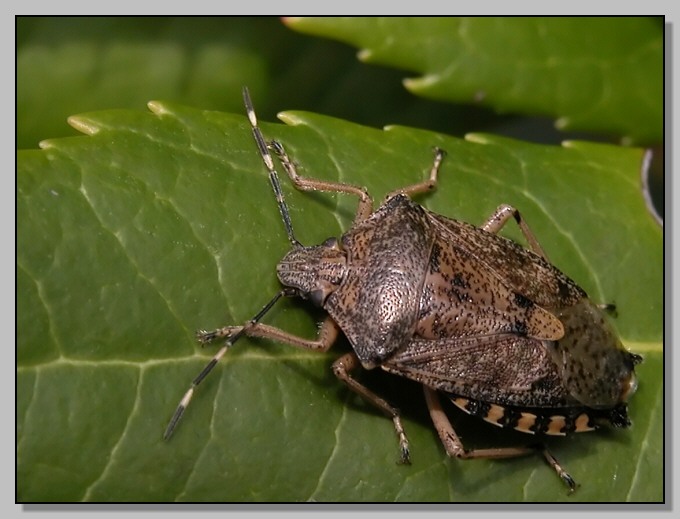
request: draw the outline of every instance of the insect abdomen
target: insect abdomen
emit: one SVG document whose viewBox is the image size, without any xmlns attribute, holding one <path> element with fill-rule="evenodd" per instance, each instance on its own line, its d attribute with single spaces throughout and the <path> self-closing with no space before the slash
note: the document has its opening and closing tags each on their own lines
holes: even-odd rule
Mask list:
<svg viewBox="0 0 680 519">
<path fill-rule="evenodd" d="M 561 413 L 549 412 L 543 413 L 533 410 L 525 410 L 459 397 L 451 397 L 452 402 L 458 407 L 469 414 L 477 416 L 494 425 L 505 428 L 511 428 L 521 432 L 532 434 L 541 434 L 563 436 L 570 433 L 591 431 L 596 428 L 594 417 L 585 410 L 581 409 L 571 413 Z"/>
</svg>

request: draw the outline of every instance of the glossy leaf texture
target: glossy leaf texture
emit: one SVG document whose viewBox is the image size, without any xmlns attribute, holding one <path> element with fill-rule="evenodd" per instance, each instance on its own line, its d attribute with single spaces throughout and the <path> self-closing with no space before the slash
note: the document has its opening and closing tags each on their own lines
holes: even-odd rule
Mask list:
<svg viewBox="0 0 680 519">
<path fill-rule="evenodd" d="M 631 403 L 632 429 L 582 434 L 548 443 L 581 486 L 573 497 L 539 456 L 503 461 L 447 459 L 425 411 L 421 388 L 408 381 L 376 372 L 361 373 L 361 380 L 403 409 L 414 464 L 397 466 L 398 450 L 391 422 L 348 391 L 329 371 L 333 359 L 350 348 L 344 339 L 326 355 L 259 340 L 241 339 L 199 388 L 172 440 L 163 442 L 162 433 L 184 391 L 215 350 L 196 345 L 193 330 L 246 322 L 279 289 L 274 266 L 289 248 L 274 199 L 245 117 L 154 102 L 152 112 L 114 110 L 78 115 L 72 124 L 91 135 L 45 141 L 43 149 L 17 152 L 17 499 L 24 502 L 63 501 L 660 501 L 663 497 L 662 231 L 647 213 L 638 187 L 644 151 L 572 141 L 563 147 L 542 146 L 477 133 L 464 140 L 402 126 L 378 130 L 306 112 L 283 112 L 285 125 L 261 123 L 265 136 L 282 141 L 305 175 L 366 186 L 378 203 L 388 191 L 421 180 L 429 170 L 435 145 L 448 151 L 437 191 L 417 201 L 441 214 L 479 224 L 502 202 L 518 206 L 553 262 L 586 289 L 595 301 L 616 302 L 619 317 L 613 322 L 627 347 L 646 357 L 639 367 L 640 386 Z M 349 229 L 357 203 L 351 196 L 297 192 L 281 178 L 299 241 L 314 244 Z M 323 313 L 293 299 L 279 304 L 264 320 L 295 334 L 312 337 Z M 448 408 L 453 422 L 468 446 L 526 443 L 532 438 L 505 432 Z M 521 234 L 510 226 L 503 234 L 521 240 Z"/>
<path fill-rule="evenodd" d="M 634 141 L 648 143 L 661 141 L 663 134 L 663 29 L 661 20 L 640 17 L 391 17 L 341 18 L 287 18 L 287 26 L 301 32 L 336 39 L 359 48 L 359 58 L 366 62 L 396 67 L 421 74 L 403 82 L 410 91 L 433 99 L 466 103 L 480 103 L 503 113 L 539 114 L 553 117 L 561 129 L 611 133 Z"/>
</svg>

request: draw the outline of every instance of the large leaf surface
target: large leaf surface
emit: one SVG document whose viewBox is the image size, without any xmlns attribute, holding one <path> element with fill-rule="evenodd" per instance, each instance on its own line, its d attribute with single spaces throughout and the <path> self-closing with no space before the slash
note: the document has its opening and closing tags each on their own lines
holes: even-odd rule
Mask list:
<svg viewBox="0 0 680 519">
<path fill-rule="evenodd" d="M 481 108 L 462 108 L 419 98 L 408 93 L 400 83 L 401 71 L 383 67 L 371 67 L 357 61 L 351 47 L 326 39 L 309 37 L 290 30 L 275 17 L 20 17 L 17 21 L 17 148 L 36 148 L 40 140 L 77 134 L 63 122 L 72 114 L 111 108 L 143 109 L 148 99 L 162 99 L 186 105 L 229 112 L 242 111 L 240 89 L 246 84 L 258 101 L 258 111 L 261 117 L 273 118 L 282 107 L 312 110 L 373 126 L 396 123 L 432 129 L 444 129 L 448 134 L 485 128 L 500 118 Z"/>
<path fill-rule="evenodd" d="M 502 461 L 460 461 L 447 459 L 430 424 L 418 385 L 376 372 L 362 374 L 360 379 L 402 408 L 412 448 L 413 466 L 397 466 L 397 445 L 391 422 L 352 395 L 330 372 L 331 360 L 349 347 L 342 341 L 329 354 L 317 354 L 263 341 L 241 340 L 202 384 L 171 442 L 160 437 L 180 397 L 214 350 L 203 351 L 193 342 L 193 330 L 246 321 L 279 289 L 273 267 L 288 248 L 279 215 L 245 117 L 155 103 L 154 112 L 110 111 L 81 115 L 74 122 L 91 136 L 48 141 L 42 150 L 19 152 L 17 180 L 17 398 L 17 485 L 19 501 L 396 501 L 657 501 L 663 498 L 662 232 L 647 214 L 639 191 L 640 150 L 579 143 L 549 148 L 480 134 L 465 140 L 398 127 L 383 132 L 308 113 L 288 112 L 283 117 L 290 126 L 261 124 L 267 137 L 280 139 L 307 175 L 365 185 L 378 200 L 390 190 L 419 181 L 429 169 L 435 144 L 449 151 L 437 191 L 418 200 L 438 213 L 480 224 L 502 201 L 520 208 L 552 260 L 599 301 L 617 303 L 619 317 L 614 323 L 628 347 L 643 354 L 640 389 L 631 402 L 632 430 L 604 431 L 550 441 L 550 447 L 582 486 L 573 497 L 539 457 Z M 339 234 L 351 224 L 356 201 L 346 196 L 298 193 L 282 178 L 299 240 L 308 244 Z M 279 305 L 264 319 L 271 324 L 311 338 L 322 314 L 292 300 Z M 526 435 L 509 435 L 451 409 L 452 420 L 468 446 L 525 443 Z M 504 234 L 521 239 L 511 225 Z"/>
<path fill-rule="evenodd" d="M 337 39 L 360 48 L 359 58 L 367 62 L 392 66 L 420 73 L 422 77 L 406 79 L 405 84 L 412 92 L 436 99 L 468 103 L 480 102 L 502 112 L 549 115 L 556 118 L 559 127 L 571 130 L 603 131 L 645 142 L 659 142 L 663 135 L 663 31 L 660 21 L 647 18 L 532 17 L 528 18 L 466 17 L 431 18 L 404 17 L 368 18 L 293 18 L 286 21 L 290 27 L 303 32 Z"/>
</svg>

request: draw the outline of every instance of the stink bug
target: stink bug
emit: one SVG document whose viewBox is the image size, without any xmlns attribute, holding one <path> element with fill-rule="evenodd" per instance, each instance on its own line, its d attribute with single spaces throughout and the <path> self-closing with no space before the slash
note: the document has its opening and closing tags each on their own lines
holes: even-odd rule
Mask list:
<svg viewBox="0 0 680 519">
<path fill-rule="evenodd" d="M 280 142 L 266 142 L 260 130 L 248 91 L 244 88 L 244 102 L 257 148 L 265 165 L 292 248 L 277 265 L 277 275 L 284 288 L 251 319 L 243 325 L 196 332 L 201 344 L 224 338 L 226 342 L 194 380 L 177 407 L 163 437 L 169 439 L 199 385 L 230 347 L 243 335 L 275 340 L 308 350 L 327 351 L 342 331 L 354 349 L 333 362 L 332 370 L 339 379 L 392 419 L 400 447 L 400 462 L 409 463 L 409 444 L 398 409 L 350 376 L 357 367 L 381 369 L 422 383 L 428 409 L 447 454 L 459 458 L 505 458 L 540 452 L 572 491 L 577 484 L 543 446 L 466 450 L 440 406 L 438 394 L 444 395 L 460 408 L 495 425 L 539 436 L 588 431 L 605 422 L 618 427 L 629 426 L 626 401 L 636 388 L 634 367 L 642 358 L 625 350 L 603 313 L 573 281 L 552 265 L 518 210 L 503 204 L 480 228 L 430 212 L 408 197 L 434 188 L 445 153 L 437 148 L 428 180 L 392 192 L 376 211 L 366 189 L 348 184 L 301 177 Z M 330 238 L 318 246 L 303 246 L 295 237 L 270 150 L 275 154 L 295 187 L 300 190 L 347 193 L 359 198 L 354 224 L 340 239 Z M 316 339 L 303 338 L 259 322 L 282 296 L 299 296 L 328 312 Z M 531 250 L 496 234 L 510 218 L 516 221 Z"/>
</svg>

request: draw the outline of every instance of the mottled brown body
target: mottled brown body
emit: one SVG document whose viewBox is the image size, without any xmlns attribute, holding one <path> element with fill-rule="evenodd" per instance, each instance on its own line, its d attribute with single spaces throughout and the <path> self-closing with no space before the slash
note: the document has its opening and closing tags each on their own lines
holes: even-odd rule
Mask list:
<svg viewBox="0 0 680 519">
<path fill-rule="evenodd" d="M 195 379 L 176 410 L 164 435 L 169 438 L 191 399 L 195 389 L 235 341 L 243 335 L 272 339 L 310 350 L 327 351 L 342 331 L 354 349 L 332 364 L 336 377 L 392 418 L 401 448 L 401 462 L 409 462 L 409 448 L 398 410 L 352 377 L 350 373 L 360 365 L 367 369 L 379 368 L 421 383 L 433 423 L 448 454 L 457 458 L 512 457 L 535 452 L 531 447 L 466 450 L 440 406 L 435 392 L 442 393 L 461 409 L 498 426 L 512 428 L 525 433 L 557 435 L 591 430 L 604 421 L 616 426 L 629 426 L 626 401 L 636 388 L 634 366 L 642 358 L 625 350 L 602 312 L 573 281 L 552 265 L 517 210 L 504 204 L 480 227 L 438 215 L 413 202 L 408 196 L 434 188 L 444 153 L 437 148 L 429 179 L 394 192 L 373 212 L 372 198 L 362 187 L 301 177 L 279 142 L 266 143 L 257 125 L 250 98 L 244 90 L 244 98 L 255 140 L 269 175 L 292 248 L 277 266 L 277 275 L 285 288 L 246 324 L 197 333 L 201 343 L 227 337 L 226 344 Z M 295 187 L 301 190 L 338 192 L 357 196 L 359 202 L 354 224 L 340 239 L 330 238 L 320 245 L 305 247 L 295 239 L 270 150 L 274 151 Z M 281 296 L 302 296 L 328 312 L 316 339 L 303 338 L 258 322 Z M 496 234 L 511 217 L 516 221 L 530 245 L 531 251 Z M 572 491 L 576 487 L 573 480 L 545 448 L 542 454 Z"/>
<path fill-rule="evenodd" d="M 627 425 L 625 401 L 635 385 L 633 368 L 638 358 L 624 349 L 600 309 L 591 303 L 582 289 L 542 257 L 509 240 L 466 223 L 446 218 L 429 211 L 398 193 L 326 249 L 332 261 L 324 262 L 324 247 L 294 249 L 295 265 L 334 266 L 333 282 L 325 288 L 325 299 L 319 302 L 347 337 L 364 369 L 377 367 L 422 383 L 449 395 L 456 405 L 495 424 L 530 433 L 560 434 L 592 430 L 598 421 L 608 421 L 618 426 Z M 301 276 L 287 255 L 278 267 L 281 282 L 305 294 L 313 292 L 320 280 Z M 310 250 L 308 262 L 299 257 Z"/>
</svg>

